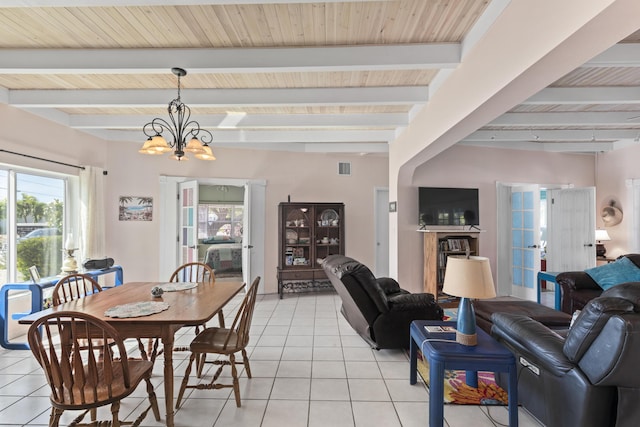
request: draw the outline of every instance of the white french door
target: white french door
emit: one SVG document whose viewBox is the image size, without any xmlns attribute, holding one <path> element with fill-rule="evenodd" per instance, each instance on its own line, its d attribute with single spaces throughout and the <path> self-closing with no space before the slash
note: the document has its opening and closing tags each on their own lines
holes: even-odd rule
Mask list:
<svg viewBox="0 0 640 427">
<path fill-rule="evenodd" d="M 547 191 L 547 206 L 549 213 L 547 255 L 547 270 L 557 272 L 582 270 L 595 266 L 595 188 L 589 187 L 587 188 L 556 189 Z"/>
<path fill-rule="evenodd" d="M 180 265 L 185 263 L 198 261 L 198 247 L 197 249 L 198 240 L 197 235 L 198 231 L 197 210 L 199 197 L 198 192 L 198 181 L 194 181 L 179 182 L 179 225 L 180 223 L 179 231 L 179 261 Z"/>
<path fill-rule="evenodd" d="M 533 301 L 537 301 L 537 275 L 540 270 L 540 190 L 537 185 L 511 186 L 511 257 L 512 295 Z"/>
<path fill-rule="evenodd" d="M 244 198 L 243 221 L 242 261 L 242 269 L 243 281 L 248 287 L 252 280 L 251 269 L 252 241 L 251 231 L 252 231 L 251 223 L 252 211 L 252 205 L 251 201 L 252 195 L 252 186 L 248 183 L 244 185 Z"/>
</svg>

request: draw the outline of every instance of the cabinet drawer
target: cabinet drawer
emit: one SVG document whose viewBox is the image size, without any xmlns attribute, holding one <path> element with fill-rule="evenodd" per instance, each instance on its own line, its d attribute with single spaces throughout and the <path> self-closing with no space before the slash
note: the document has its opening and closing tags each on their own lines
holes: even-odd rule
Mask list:
<svg viewBox="0 0 640 427">
<path fill-rule="evenodd" d="M 328 278 L 324 270 L 321 269 L 319 270 L 314 271 L 314 277 L 313 275 L 314 280 L 328 280 Z"/>
<path fill-rule="evenodd" d="M 310 280 L 314 279 L 314 270 L 302 270 L 298 271 L 292 270 L 294 271 L 279 271 L 279 280 Z"/>
</svg>

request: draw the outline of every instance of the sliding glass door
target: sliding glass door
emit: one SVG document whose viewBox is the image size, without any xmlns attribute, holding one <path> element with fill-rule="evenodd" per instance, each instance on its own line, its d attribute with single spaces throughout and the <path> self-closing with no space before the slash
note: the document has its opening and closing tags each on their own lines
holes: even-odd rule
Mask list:
<svg viewBox="0 0 640 427">
<path fill-rule="evenodd" d="M 31 280 L 29 268 L 35 266 L 41 277 L 52 276 L 59 273 L 62 263 L 62 252 L 67 180 L 62 177 L 0 168 L 0 284 Z"/>
</svg>

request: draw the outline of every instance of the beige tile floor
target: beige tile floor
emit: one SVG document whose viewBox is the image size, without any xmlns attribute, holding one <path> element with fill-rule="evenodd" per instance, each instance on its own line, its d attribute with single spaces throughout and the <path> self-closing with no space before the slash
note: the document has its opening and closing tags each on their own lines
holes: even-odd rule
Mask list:
<svg viewBox="0 0 640 427">
<path fill-rule="evenodd" d="M 412 387 L 408 382 L 409 365 L 406 353 L 398 350 L 373 350 L 355 333 L 339 312 L 341 301 L 334 293 L 289 294 L 282 301 L 275 295 L 259 296 L 254 315 L 249 352 L 253 379 L 247 379 L 243 372 L 240 381 L 241 385 L 242 407 L 237 409 L 231 390 L 188 390 L 182 407 L 176 413 L 175 426 L 256 427 L 280 427 L 403 426 L 408 427 L 428 425 L 428 392 L 422 381 Z M 47 426 L 49 413 L 48 388 L 38 366 L 29 351 L 0 349 L 0 426 Z M 445 426 L 498 426 L 507 424 L 507 410 L 502 407 L 444 405 Z M 140 387 L 134 394 L 124 401 L 121 408 L 121 418 L 133 419 L 139 412 L 141 405 L 146 403 L 144 387 Z M 176 392 L 184 372 L 188 352 L 176 352 L 174 358 Z M 163 408 L 162 360 L 158 359 L 152 380 Z M 540 427 L 539 423 L 524 410 L 520 408 L 519 419 L 521 427 Z M 187 344 L 193 337 L 193 331 L 186 329 L 177 336 L 178 343 Z M 142 424 L 148 426 L 161 426 L 165 421 L 156 422 L 150 414 Z M 229 319 L 240 299 L 236 298 L 224 313 Z M 71 412 L 63 417 L 63 422 L 69 423 L 75 414 Z"/>
</svg>

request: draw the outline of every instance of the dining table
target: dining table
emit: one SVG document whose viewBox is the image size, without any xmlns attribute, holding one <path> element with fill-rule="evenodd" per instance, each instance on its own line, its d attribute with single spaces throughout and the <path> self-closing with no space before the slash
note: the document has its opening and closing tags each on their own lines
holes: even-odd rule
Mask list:
<svg viewBox="0 0 640 427">
<path fill-rule="evenodd" d="M 50 313 L 61 311 L 76 311 L 88 314 L 107 322 L 115 328 L 123 339 L 132 338 L 138 339 L 143 338 L 160 339 L 163 347 L 165 403 L 166 409 L 166 426 L 174 427 L 174 411 L 173 350 L 175 333 L 183 326 L 205 323 L 222 311 L 223 307 L 237 294 L 246 287 L 241 281 L 220 281 L 212 283 L 200 283 L 190 286 L 184 286 L 185 289 L 177 288 L 175 283 L 159 282 L 130 282 L 114 288 L 37 312 L 19 319 L 20 324 L 30 324 L 41 317 Z M 110 317 L 121 308 L 133 306 L 162 306 L 167 308 L 154 314 L 145 314 L 144 309 L 124 314 L 128 310 L 120 310 L 120 314 L 133 317 Z M 152 295 L 152 289 L 163 286 L 167 289 L 158 296 Z"/>
</svg>

